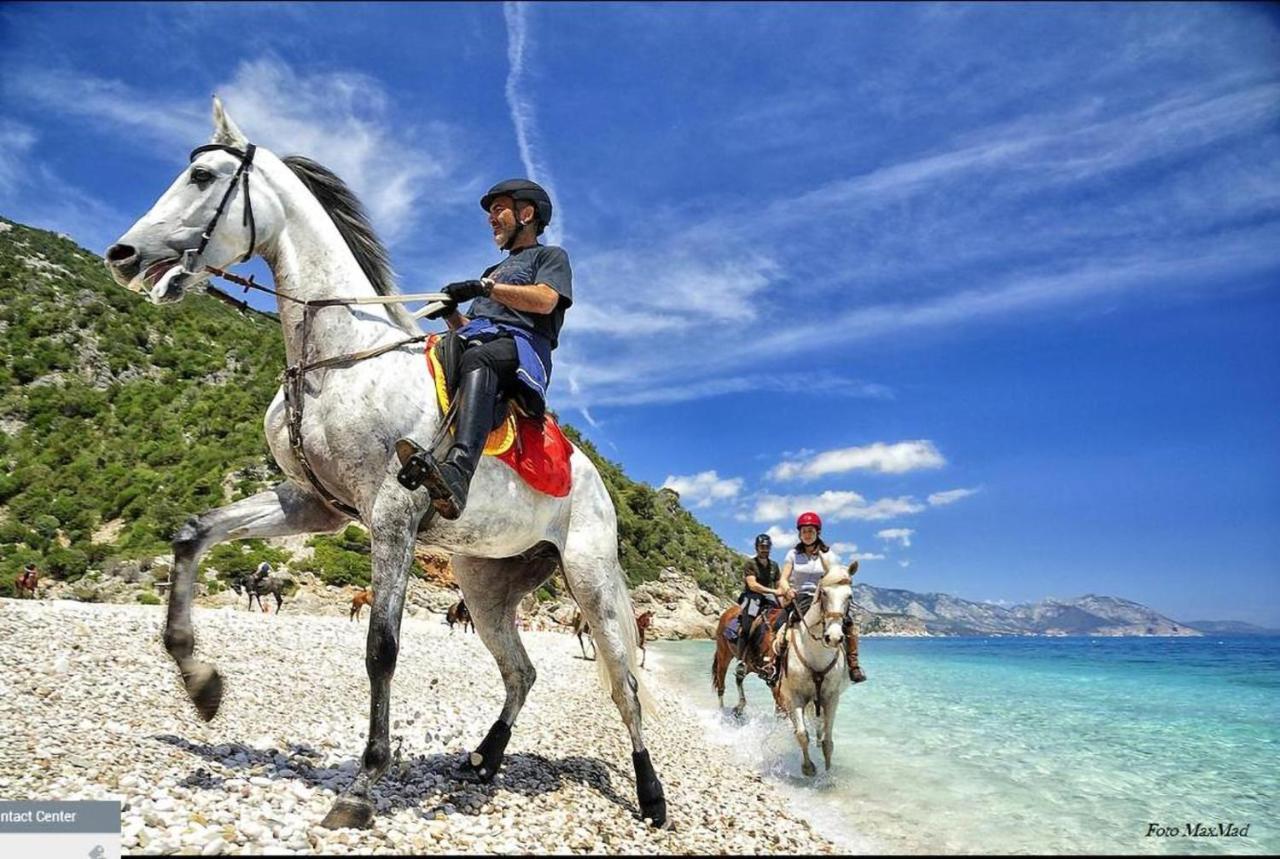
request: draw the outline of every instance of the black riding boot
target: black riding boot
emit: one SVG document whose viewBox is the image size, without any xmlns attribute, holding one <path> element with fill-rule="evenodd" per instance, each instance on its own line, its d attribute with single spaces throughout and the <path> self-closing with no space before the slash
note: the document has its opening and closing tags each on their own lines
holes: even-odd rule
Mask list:
<svg viewBox="0 0 1280 859">
<path fill-rule="evenodd" d="M 441 463 L 436 461 L 429 451 L 419 449 L 406 459 L 402 458 L 403 466 L 398 476 L 401 483 L 411 489 L 421 485 L 426 487 L 432 499 L 433 508 L 445 519 L 456 520 L 465 509 L 470 481 L 481 457 L 486 439 L 492 429 L 498 388 L 498 376 L 490 367 L 482 366 L 468 372 L 462 378 L 459 392 L 458 417 L 454 443 Z M 396 449 L 402 449 L 399 441 Z"/>
</svg>

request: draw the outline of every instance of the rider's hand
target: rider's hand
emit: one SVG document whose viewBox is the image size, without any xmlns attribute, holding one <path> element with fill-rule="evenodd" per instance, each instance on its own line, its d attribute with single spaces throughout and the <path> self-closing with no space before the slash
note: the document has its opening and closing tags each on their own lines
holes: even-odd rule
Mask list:
<svg viewBox="0 0 1280 859">
<path fill-rule="evenodd" d="M 451 316 L 457 311 L 457 303 L 452 300 L 447 302 L 443 302 L 439 308 L 426 314 L 425 319 L 434 320 Z"/>
<path fill-rule="evenodd" d="M 441 291 L 448 295 L 452 301 L 458 304 L 480 297 L 489 297 L 492 291 L 492 281 L 472 280 L 466 280 L 448 284 Z"/>
</svg>

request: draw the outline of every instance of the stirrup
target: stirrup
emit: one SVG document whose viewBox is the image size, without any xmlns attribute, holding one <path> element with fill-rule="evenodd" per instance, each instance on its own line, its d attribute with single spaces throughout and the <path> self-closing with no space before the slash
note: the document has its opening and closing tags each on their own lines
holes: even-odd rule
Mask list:
<svg viewBox="0 0 1280 859">
<path fill-rule="evenodd" d="M 400 484 L 411 491 L 419 488 L 430 474 L 430 465 L 426 451 L 410 439 L 403 438 L 395 441 L 395 448 L 396 454 L 402 466 L 397 475 L 397 479 Z"/>
</svg>

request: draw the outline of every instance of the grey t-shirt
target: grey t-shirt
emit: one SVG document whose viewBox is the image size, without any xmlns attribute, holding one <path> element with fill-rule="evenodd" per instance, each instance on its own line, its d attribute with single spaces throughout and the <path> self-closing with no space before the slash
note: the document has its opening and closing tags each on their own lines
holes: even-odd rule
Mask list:
<svg viewBox="0 0 1280 859">
<path fill-rule="evenodd" d="M 470 318 L 482 317 L 523 328 L 546 337 L 553 349 L 557 345 L 565 311 L 572 303 L 572 275 L 567 253 L 558 246 L 535 245 L 512 252 L 506 259 L 485 271 L 484 275 L 500 283 L 518 285 L 547 284 L 560 295 L 560 301 L 550 314 L 540 314 L 515 310 L 489 298 L 475 298 L 466 314 Z"/>
</svg>

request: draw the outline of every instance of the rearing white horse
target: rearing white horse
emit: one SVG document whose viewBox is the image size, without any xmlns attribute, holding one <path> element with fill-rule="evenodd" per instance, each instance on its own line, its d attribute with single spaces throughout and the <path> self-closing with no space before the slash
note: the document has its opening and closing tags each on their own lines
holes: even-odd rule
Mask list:
<svg viewBox="0 0 1280 859">
<path fill-rule="evenodd" d="M 269 448 L 288 480 L 254 496 L 189 518 L 173 538 L 174 558 L 164 642 L 202 719 L 216 716 L 224 685 L 215 667 L 195 659 L 191 607 L 194 577 L 202 554 L 224 540 L 338 531 L 357 515 L 371 536 L 373 605 L 367 641 L 366 667 L 371 683 L 370 729 L 360 771 L 323 820 L 326 827 L 369 826 L 374 813 L 369 790 L 389 766 L 390 685 L 397 658 L 404 597 L 415 540 L 454 551 L 453 568 L 478 632 L 498 664 L 507 693 L 501 713 L 466 765 L 484 782 L 493 778 L 536 673 L 519 639 L 514 618 L 520 600 L 560 567 L 591 629 L 617 707 L 631 736 L 640 813 L 661 827 L 667 819 L 664 793 L 646 751 L 641 728 L 642 704 L 649 706 L 635 670 L 636 633 L 630 598 L 618 559 L 615 509 L 593 464 L 579 451 L 572 456 L 572 492 L 560 499 L 530 489 L 511 468 L 485 455 L 476 471 L 465 513 L 453 522 L 425 515 L 431 508 L 427 492 L 411 493 L 398 483 L 394 442 L 401 437 L 433 438 L 441 424 L 420 343 L 404 343 L 422 331 L 399 304 L 315 305 L 319 300 L 394 295 L 387 257 L 353 195 L 335 175 L 303 157 L 282 159 L 249 143 L 215 98 L 213 143 L 193 150 L 190 164 L 153 206 L 105 255 L 115 281 L 161 304 L 175 301 L 207 280 L 206 267 L 222 268 L 259 253 L 273 272 L 291 379 L 275 396 L 263 420 Z M 378 352 L 366 360 L 340 360 L 354 352 Z"/>
</svg>

